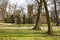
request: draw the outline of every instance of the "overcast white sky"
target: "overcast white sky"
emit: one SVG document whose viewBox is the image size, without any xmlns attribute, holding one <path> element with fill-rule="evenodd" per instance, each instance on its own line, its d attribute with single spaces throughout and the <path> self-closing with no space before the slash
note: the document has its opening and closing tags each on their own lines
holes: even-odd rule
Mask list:
<svg viewBox="0 0 60 40">
<path fill-rule="evenodd" d="M 13 4 L 17 3 L 17 6 L 22 6 L 26 8 L 27 8 L 28 3 L 29 4 L 33 4 L 34 0 L 10 0 L 10 3 Z M 50 11 L 50 9 L 49 7 L 51 6 L 48 7 Z"/>
<path fill-rule="evenodd" d="M 26 6 L 28 4 L 32 4 L 34 2 L 31 0 L 10 0 L 11 5 L 12 4 L 17 3 L 18 6 Z"/>
<path fill-rule="evenodd" d="M 17 6 L 21 6 L 25 8 L 25 11 L 28 11 L 26 10 L 27 8 L 28 3 L 29 4 L 33 4 L 34 0 L 10 0 L 10 3 L 13 4 L 17 3 Z M 51 7 L 54 5 L 51 5 L 47 7 L 49 8 L 47 9 L 51 10 L 50 6 Z M 48 0 L 51 1 L 53 0 Z M 60 0 L 58 0 L 59 1 L 60 3 Z"/>
<path fill-rule="evenodd" d="M 33 4 L 33 1 L 35 0 L 10 0 L 11 5 L 12 4 L 16 4 L 17 2 L 17 6 L 24 7 L 25 8 L 25 12 L 27 12 L 27 5 L 29 4 Z"/>
</svg>

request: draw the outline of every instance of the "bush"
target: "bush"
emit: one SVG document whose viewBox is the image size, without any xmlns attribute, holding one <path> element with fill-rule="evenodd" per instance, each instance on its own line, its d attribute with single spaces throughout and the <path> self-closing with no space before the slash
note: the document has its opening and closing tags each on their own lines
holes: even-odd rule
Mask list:
<svg viewBox="0 0 60 40">
<path fill-rule="evenodd" d="M 12 16 L 8 17 L 10 16 L 7 17 L 3 20 L 7 23 L 14 23 L 14 18 Z"/>
<path fill-rule="evenodd" d="M 11 18 L 6 18 L 3 20 L 7 23 L 14 23 Z"/>
</svg>

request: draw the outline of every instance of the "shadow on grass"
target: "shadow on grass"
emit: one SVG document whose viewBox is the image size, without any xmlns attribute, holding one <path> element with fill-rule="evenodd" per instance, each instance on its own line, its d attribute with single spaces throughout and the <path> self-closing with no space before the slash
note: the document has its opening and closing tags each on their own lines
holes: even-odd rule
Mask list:
<svg viewBox="0 0 60 40">
<path fill-rule="evenodd" d="M 32 30 L 0 30 L 0 36 L 3 37 L 13 37 L 11 36 L 16 37 L 41 37 L 39 36 L 45 37 L 46 36 L 46 32 L 39 30 L 40 31 Z"/>
<path fill-rule="evenodd" d="M 55 34 L 57 33 L 50 35 L 52 36 L 60 36 L 60 34 Z"/>
<path fill-rule="evenodd" d="M 17 30 L 19 29 L 15 30 L 16 29 L 12 30 L 8 29 L 10 30 L 7 29 L 3 30 L 0 29 L 0 37 L 45 37 L 50 36 L 49 34 L 48 36 L 47 31 L 42 30 L 36 31 L 38 30 Z M 51 36 L 60 36 L 60 34 L 56 34 L 54 31 L 53 34 Z"/>
</svg>

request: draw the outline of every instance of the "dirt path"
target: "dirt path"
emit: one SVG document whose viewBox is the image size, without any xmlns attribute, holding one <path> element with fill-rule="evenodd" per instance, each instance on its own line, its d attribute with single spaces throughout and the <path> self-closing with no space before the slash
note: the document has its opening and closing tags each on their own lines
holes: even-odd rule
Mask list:
<svg viewBox="0 0 60 40">
<path fill-rule="evenodd" d="M 34 27 L 0 27 L 0 29 L 32 29 Z M 6 25 L 13 25 L 15 24 L 7 23 L 0 23 L 0 25 L 3 25 L 1 26 Z M 44 30 L 48 29 L 48 27 L 41 27 L 41 29 L 45 29 Z M 58 26 L 54 27 L 51 27 L 55 29 L 60 29 L 60 27 L 56 27 Z"/>
<path fill-rule="evenodd" d="M 32 29 L 34 27 L 0 27 L 0 29 Z"/>
<path fill-rule="evenodd" d="M 14 24 L 8 23 L 0 23 L 0 25 L 12 25 Z"/>
<path fill-rule="evenodd" d="M 34 27 L 0 27 L 0 29 L 32 29 Z M 47 27 L 41 27 L 41 29 L 47 30 Z M 51 28 L 58 29 L 60 30 L 60 27 L 53 27 Z"/>
</svg>

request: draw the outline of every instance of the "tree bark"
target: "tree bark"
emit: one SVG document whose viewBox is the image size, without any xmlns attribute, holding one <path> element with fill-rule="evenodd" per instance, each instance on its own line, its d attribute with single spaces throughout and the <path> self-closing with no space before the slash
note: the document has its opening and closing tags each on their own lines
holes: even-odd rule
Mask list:
<svg viewBox="0 0 60 40">
<path fill-rule="evenodd" d="M 40 0 L 40 2 L 37 0 L 38 6 L 39 7 L 38 10 L 37 18 L 35 27 L 32 29 L 39 30 L 40 29 L 41 30 L 39 26 L 39 23 L 40 19 L 39 21 L 41 12 L 42 6 L 42 0 Z"/>
<path fill-rule="evenodd" d="M 46 18 L 48 26 L 48 33 L 49 35 L 52 34 L 53 31 L 51 26 L 50 23 L 50 19 L 48 10 L 47 5 L 47 4 L 46 0 L 43 0 L 44 5 L 46 14 Z"/>
</svg>

